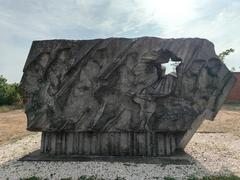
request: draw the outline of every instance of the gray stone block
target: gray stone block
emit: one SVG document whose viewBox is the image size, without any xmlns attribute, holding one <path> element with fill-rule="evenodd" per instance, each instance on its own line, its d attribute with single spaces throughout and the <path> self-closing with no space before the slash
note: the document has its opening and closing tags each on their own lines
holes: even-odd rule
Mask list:
<svg viewBox="0 0 240 180">
<path fill-rule="evenodd" d="M 205 39 L 194 38 L 176 39 L 164 39 L 152 37 L 142 37 L 133 39 L 125 38 L 115 38 L 88 40 L 56 40 L 34 41 L 26 62 L 21 83 L 26 102 L 25 106 L 28 122 L 27 129 L 31 131 L 43 131 L 41 152 L 57 155 L 65 154 L 88 155 L 148 156 L 162 156 L 172 154 L 176 149 L 185 147 L 204 119 L 213 120 L 219 110 L 235 81 L 234 76 L 218 58 L 215 53 L 214 46 L 211 42 Z M 165 74 L 164 64 L 171 60 L 177 62 L 176 73 Z"/>
</svg>

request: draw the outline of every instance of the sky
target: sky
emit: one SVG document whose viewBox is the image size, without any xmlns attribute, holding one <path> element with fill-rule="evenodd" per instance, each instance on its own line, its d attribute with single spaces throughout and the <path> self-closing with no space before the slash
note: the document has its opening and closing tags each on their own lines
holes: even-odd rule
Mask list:
<svg viewBox="0 0 240 180">
<path fill-rule="evenodd" d="M 31 46 L 32 40 L 59 39 L 87 39 L 117 37 L 130 37 L 153 36 L 164 38 L 169 38 L 194 37 L 205 38 L 211 41 L 215 44 L 215 49 L 217 54 L 222 51 L 231 48 L 235 49 L 235 52 L 228 56 L 225 61 L 230 70 L 234 66 L 236 71 L 240 71 L 240 41 L 240 0 L 141 0 L 0 0 L 0 74 L 7 78 L 9 82 L 19 82 L 22 75 L 22 70 Z"/>
</svg>

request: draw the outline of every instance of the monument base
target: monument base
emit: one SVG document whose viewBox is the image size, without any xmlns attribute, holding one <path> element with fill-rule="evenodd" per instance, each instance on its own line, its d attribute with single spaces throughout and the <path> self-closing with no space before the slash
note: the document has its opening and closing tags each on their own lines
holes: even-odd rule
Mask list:
<svg viewBox="0 0 240 180">
<path fill-rule="evenodd" d="M 177 148 L 180 140 L 184 132 L 119 132 L 42 132 L 41 151 L 43 154 L 56 155 L 81 155 L 104 156 L 162 156 L 171 155 Z"/>
<path fill-rule="evenodd" d="M 116 162 L 127 163 L 129 166 L 129 163 L 140 164 L 138 163 L 145 164 L 150 164 L 167 165 L 171 164 L 171 165 L 175 164 L 176 165 L 193 165 L 195 162 L 193 158 L 182 150 L 178 150 L 174 152 L 171 156 L 146 157 L 144 156 L 109 156 L 81 155 L 52 155 L 44 153 L 41 153 L 39 149 L 19 159 L 21 161 L 68 161 L 89 162 L 93 162 L 91 161 L 98 162 Z"/>
</svg>

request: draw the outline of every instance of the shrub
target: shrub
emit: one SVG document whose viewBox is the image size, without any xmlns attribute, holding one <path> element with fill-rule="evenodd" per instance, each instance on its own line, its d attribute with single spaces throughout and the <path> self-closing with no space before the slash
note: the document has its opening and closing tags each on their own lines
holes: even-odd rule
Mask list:
<svg viewBox="0 0 240 180">
<path fill-rule="evenodd" d="M 19 83 L 8 84 L 7 81 L 8 80 L 1 75 L 0 78 L 0 105 L 6 105 L 19 104 L 23 101 L 22 100 L 20 92 L 20 88 Z"/>
</svg>

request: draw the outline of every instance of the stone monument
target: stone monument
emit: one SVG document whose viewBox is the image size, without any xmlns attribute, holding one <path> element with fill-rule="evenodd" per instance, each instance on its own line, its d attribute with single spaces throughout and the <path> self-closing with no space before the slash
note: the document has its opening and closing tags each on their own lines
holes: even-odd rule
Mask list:
<svg viewBox="0 0 240 180">
<path fill-rule="evenodd" d="M 54 40 L 34 41 L 26 62 L 21 83 L 26 102 L 25 107 L 28 122 L 27 129 L 31 131 L 42 131 L 41 150 L 43 154 L 60 155 L 133 156 L 160 156 L 171 155 L 175 150 L 184 148 L 204 119 L 213 120 L 219 110 L 235 81 L 234 76 L 218 58 L 215 52 L 213 43 L 205 39 L 193 38 L 171 39 L 164 39 L 153 37 L 130 38 L 116 38 L 85 40 Z M 171 61 L 178 62 L 175 73 L 165 74 L 164 63 Z"/>
</svg>

